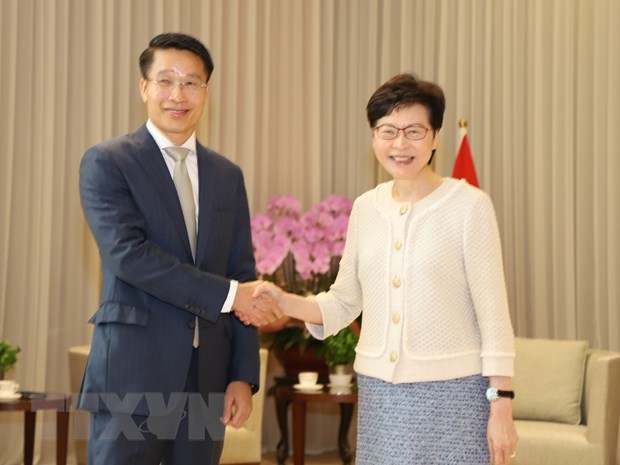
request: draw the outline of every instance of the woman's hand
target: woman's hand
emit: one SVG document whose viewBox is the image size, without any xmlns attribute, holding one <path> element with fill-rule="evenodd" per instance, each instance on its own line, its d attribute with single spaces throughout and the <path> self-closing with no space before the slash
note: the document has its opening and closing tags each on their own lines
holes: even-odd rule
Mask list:
<svg viewBox="0 0 620 465">
<path fill-rule="evenodd" d="M 265 294 L 269 294 L 273 300 L 277 303 L 279 303 L 283 295 L 282 289 L 270 282 L 264 282 L 257 286 L 252 294 L 252 298 L 256 299 L 260 297 L 261 295 Z"/>
<path fill-rule="evenodd" d="M 518 438 L 512 415 L 512 400 L 508 398 L 502 398 L 491 402 L 487 433 L 487 438 L 490 455 L 490 463 L 496 465 L 508 465 L 515 456 L 515 449 Z"/>
</svg>

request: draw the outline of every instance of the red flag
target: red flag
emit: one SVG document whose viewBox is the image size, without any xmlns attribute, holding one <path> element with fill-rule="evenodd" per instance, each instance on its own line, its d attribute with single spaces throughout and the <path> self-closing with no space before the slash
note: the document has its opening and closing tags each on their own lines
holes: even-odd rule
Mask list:
<svg viewBox="0 0 620 465">
<path fill-rule="evenodd" d="M 457 179 L 464 178 L 466 179 L 468 183 L 476 187 L 479 187 L 474 163 L 469 146 L 467 134 L 465 133 L 462 138 L 460 148 L 454 164 L 453 172 L 452 176 Z"/>
</svg>

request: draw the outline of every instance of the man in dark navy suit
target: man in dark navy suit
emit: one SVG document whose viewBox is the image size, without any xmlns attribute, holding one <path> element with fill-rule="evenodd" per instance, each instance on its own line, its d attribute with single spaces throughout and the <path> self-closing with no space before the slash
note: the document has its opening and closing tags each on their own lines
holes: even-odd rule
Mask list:
<svg viewBox="0 0 620 465">
<path fill-rule="evenodd" d="M 96 326 L 78 405 L 91 411 L 88 465 L 218 464 L 221 452 L 225 425 L 242 426 L 251 412 L 251 395 L 258 388 L 259 372 L 257 329 L 242 324 L 231 310 L 244 314 L 258 325 L 276 320 L 282 314 L 270 300 L 254 300 L 251 296 L 256 285 L 247 198 L 241 169 L 196 141 L 195 130 L 206 102 L 213 65 L 209 52 L 200 41 L 186 34 L 168 33 L 154 37 L 140 58 L 140 93 L 147 107 L 148 121 L 134 133 L 107 141 L 88 149 L 80 166 L 80 191 L 83 210 L 100 250 L 103 275 L 102 302 L 90 322 Z"/>
</svg>

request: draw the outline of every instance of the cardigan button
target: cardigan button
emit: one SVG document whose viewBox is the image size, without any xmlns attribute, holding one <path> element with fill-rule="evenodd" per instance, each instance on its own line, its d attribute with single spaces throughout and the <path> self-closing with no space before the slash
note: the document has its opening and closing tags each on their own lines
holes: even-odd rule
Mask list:
<svg viewBox="0 0 620 465">
<path fill-rule="evenodd" d="M 401 318 L 399 314 L 398 313 L 394 313 L 392 316 L 392 321 L 394 324 L 398 324 L 400 322 Z"/>
<path fill-rule="evenodd" d="M 396 362 L 398 358 L 398 354 L 396 352 L 392 352 L 390 355 L 390 362 L 392 362 L 392 363 Z"/>
<path fill-rule="evenodd" d="M 399 278 L 397 277 L 395 277 L 392 282 L 393 287 L 395 288 L 399 288 L 401 284 L 401 282 Z"/>
<path fill-rule="evenodd" d="M 402 207 L 401 205 L 399 212 L 401 216 L 406 214 L 408 210 L 408 206 L 407 205 L 403 205 Z"/>
<path fill-rule="evenodd" d="M 401 240 L 397 240 L 394 245 L 395 250 L 399 251 L 402 247 L 402 245 L 403 245 Z"/>
</svg>

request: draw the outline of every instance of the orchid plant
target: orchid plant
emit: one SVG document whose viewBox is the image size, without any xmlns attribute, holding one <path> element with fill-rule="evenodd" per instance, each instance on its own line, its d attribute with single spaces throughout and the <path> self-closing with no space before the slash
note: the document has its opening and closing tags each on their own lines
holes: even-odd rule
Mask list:
<svg viewBox="0 0 620 465">
<path fill-rule="evenodd" d="M 267 213 L 255 215 L 251 221 L 252 234 L 257 273 L 261 279 L 269 280 L 289 292 L 302 295 L 313 294 L 328 290 L 335 279 L 344 247 L 348 222 L 352 206 L 351 200 L 331 195 L 302 214 L 300 201 L 292 196 L 276 196 L 267 201 Z"/>
<path fill-rule="evenodd" d="M 336 277 L 340 260 L 344 249 L 347 228 L 353 201 L 334 195 L 329 196 L 306 212 L 302 213 L 301 201 L 292 196 L 277 195 L 268 200 L 266 213 L 257 214 L 251 220 L 252 237 L 258 278 L 273 282 L 288 292 L 300 295 L 315 294 L 328 290 Z M 301 351 L 313 340 L 301 322 L 287 320 L 283 326 L 276 325 L 271 338 L 274 345 L 283 351 L 297 344 Z"/>
</svg>

